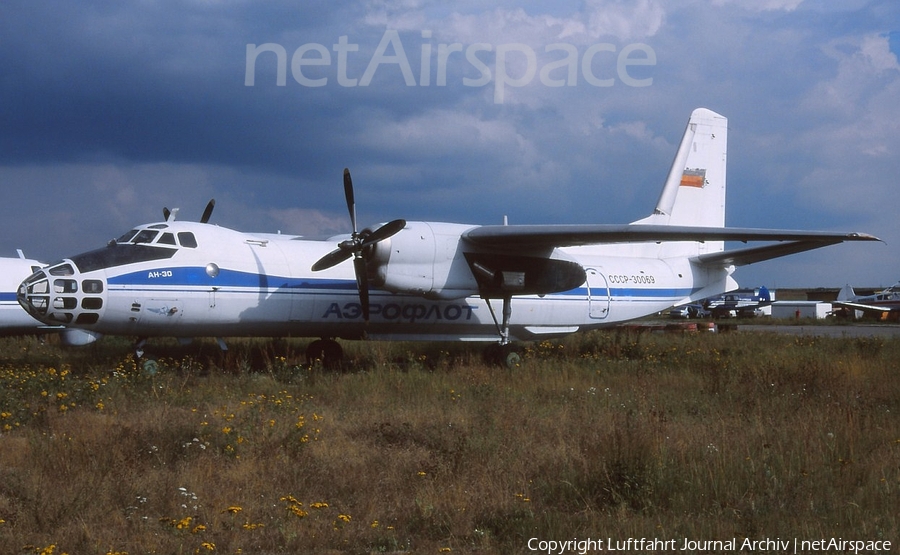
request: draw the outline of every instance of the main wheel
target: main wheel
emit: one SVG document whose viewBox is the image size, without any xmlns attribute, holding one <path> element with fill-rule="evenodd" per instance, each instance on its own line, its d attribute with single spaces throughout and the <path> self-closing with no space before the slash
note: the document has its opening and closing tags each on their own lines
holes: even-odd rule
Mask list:
<svg viewBox="0 0 900 555">
<path fill-rule="evenodd" d="M 521 349 L 518 345 L 510 344 L 503 345 L 499 344 L 492 344 L 486 348 L 483 354 L 485 362 L 492 365 L 504 367 L 508 369 L 515 369 L 520 367 L 523 359 Z"/>
<path fill-rule="evenodd" d="M 331 339 L 321 339 L 313 341 L 306 349 L 307 364 L 311 367 L 318 361 L 326 368 L 330 369 L 339 367 L 343 360 L 343 351 L 340 345 L 335 341 Z"/>
</svg>

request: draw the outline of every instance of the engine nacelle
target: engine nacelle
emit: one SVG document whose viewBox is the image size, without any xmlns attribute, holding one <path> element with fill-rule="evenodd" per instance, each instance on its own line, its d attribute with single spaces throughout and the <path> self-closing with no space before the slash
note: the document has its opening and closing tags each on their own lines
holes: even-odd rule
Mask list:
<svg viewBox="0 0 900 555">
<path fill-rule="evenodd" d="M 401 232 L 374 245 L 374 251 L 367 253 L 369 279 L 374 286 L 396 293 L 412 294 L 434 299 L 455 299 L 477 294 L 493 298 L 500 298 L 510 295 L 542 295 L 566 291 L 580 286 L 586 281 L 586 275 L 582 266 L 562 253 L 549 249 L 545 252 L 514 254 L 475 249 L 461 240 L 461 235 L 473 226 L 458 224 L 420 222 L 409 222 Z"/>
<path fill-rule="evenodd" d="M 369 255 L 369 279 L 374 286 L 396 293 L 412 294 L 435 299 L 450 299 L 466 297 L 478 293 L 478 284 L 471 272 L 461 248 L 461 234 L 472 226 L 457 224 L 426 222 L 409 222 L 402 231 L 374 246 L 374 252 Z"/>
</svg>

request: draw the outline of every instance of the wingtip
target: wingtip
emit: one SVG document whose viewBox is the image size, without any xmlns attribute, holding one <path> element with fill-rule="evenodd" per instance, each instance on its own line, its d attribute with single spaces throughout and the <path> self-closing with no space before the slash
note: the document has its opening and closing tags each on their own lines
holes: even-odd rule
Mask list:
<svg viewBox="0 0 900 555">
<path fill-rule="evenodd" d="M 858 232 L 853 232 L 848 234 L 848 238 L 851 240 L 870 241 L 878 241 L 884 243 L 884 241 L 878 237 L 870 234 Z"/>
</svg>

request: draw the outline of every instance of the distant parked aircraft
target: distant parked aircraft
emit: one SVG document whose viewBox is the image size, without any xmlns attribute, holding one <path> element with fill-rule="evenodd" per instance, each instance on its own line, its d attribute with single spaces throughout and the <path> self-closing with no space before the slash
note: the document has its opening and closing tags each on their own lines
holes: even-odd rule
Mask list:
<svg viewBox="0 0 900 555">
<path fill-rule="evenodd" d="M 19 305 L 16 295 L 19 284 L 27 277 L 32 274 L 44 265 L 39 261 L 26 258 L 20 249 L 18 258 L 4 257 L 0 258 L 0 334 L 5 336 L 37 333 L 48 326 L 34 318 Z"/>
<path fill-rule="evenodd" d="M 20 249 L 17 257 L 0 257 L 0 336 L 31 335 L 50 333 L 59 333 L 63 344 L 72 345 L 83 345 L 93 342 L 97 336 L 83 330 L 65 328 L 61 325 L 55 324 L 46 324 L 34 318 L 20 306 L 17 300 L 17 289 L 22 280 L 39 270 L 44 264 L 36 260 L 26 258 Z"/>
<path fill-rule="evenodd" d="M 900 317 L 900 282 L 888 288 L 870 295 L 858 296 L 850 285 L 846 285 L 839 293 L 836 301 L 832 302 L 832 306 L 842 308 L 850 311 L 879 316 L 883 319 Z"/>
<path fill-rule="evenodd" d="M 718 318 L 731 316 L 742 317 L 753 316 L 758 309 L 769 305 L 773 302 L 770 292 L 764 286 L 754 290 L 739 290 L 705 300 L 704 306 L 713 316 Z"/>
</svg>

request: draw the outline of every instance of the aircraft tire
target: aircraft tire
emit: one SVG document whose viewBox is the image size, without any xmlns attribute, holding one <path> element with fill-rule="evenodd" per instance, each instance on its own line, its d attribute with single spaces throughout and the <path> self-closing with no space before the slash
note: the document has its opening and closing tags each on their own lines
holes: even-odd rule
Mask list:
<svg viewBox="0 0 900 555">
<path fill-rule="evenodd" d="M 491 344 L 485 350 L 483 355 L 485 362 L 491 365 L 503 367 L 510 370 L 518 368 L 522 365 L 523 358 L 521 347 L 511 344 L 504 345 L 496 344 Z"/>
<path fill-rule="evenodd" d="M 156 375 L 159 370 L 159 363 L 154 357 L 150 356 L 145 356 L 140 359 L 139 364 L 141 371 L 144 375 L 151 376 Z"/>
<path fill-rule="evenodd" d="M 343 351 L 340 345 L 335 341 L 331 339 L 318 339 L 309 344 L 306 351 L 307 362 L 309 367 L 313 367 L 318 360 L 326 368 L 332 369 L 340 366 L 343 359 Z"/>
</svg>

